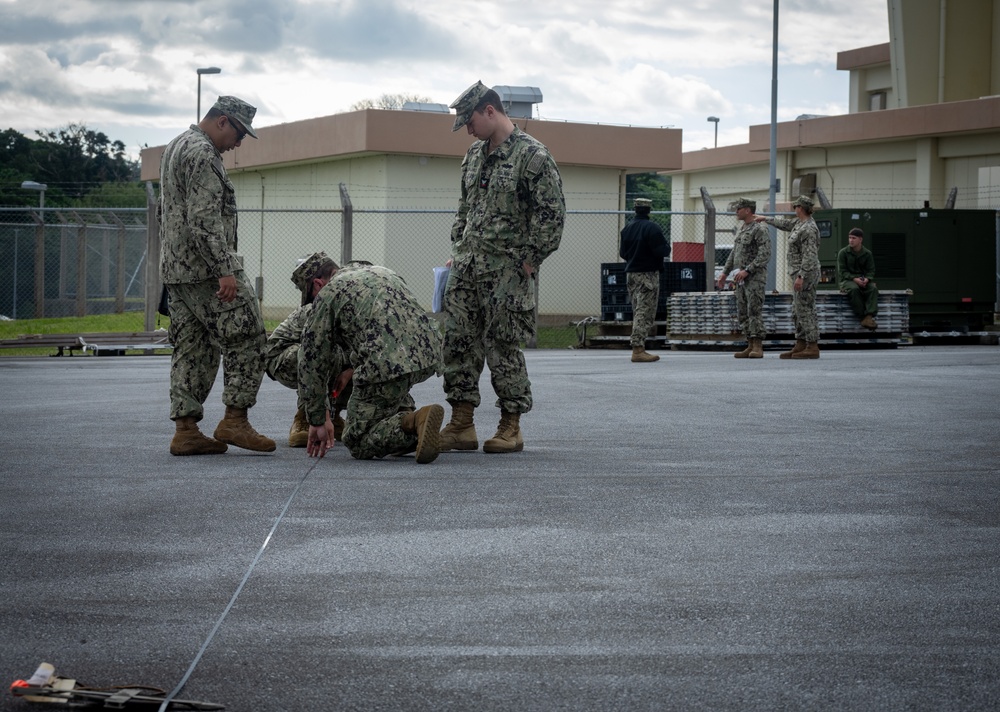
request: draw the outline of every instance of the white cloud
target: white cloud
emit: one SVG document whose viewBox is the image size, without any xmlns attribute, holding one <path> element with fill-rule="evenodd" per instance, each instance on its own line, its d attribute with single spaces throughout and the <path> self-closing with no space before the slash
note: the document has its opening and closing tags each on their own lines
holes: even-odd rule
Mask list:
<svg viewBox="0 0 1000 712">
<path fill-rule="evenodd" d="M 259 106 L 257 125 L 281 123 L 344 111 L 356 101 L 385 93 L 412 92 L 449 104 L 470 82 L 539 86 L 543 94 L 540 116 L 556 119 L 684 128 L 686 149 L 700 148 L 713 132 L 705 117 L 720 115 L 720 144 L 746 141 L 747 126 L 770 120 L 771 4 L 729 0 L 701 0 L 666 4 L 649 0 L 579 0 L 573 3 L 483 0 L 473 3 L 396 0 L 216 0 L 207 3 L 178 0 L 14 0 L 3 3 L 5 20 L 0 29 L 0 113 L 7 125 L 28 135 L 78 121 L 130 146 L 163 143 L 195 119 L 197 66 L 222 66 L 222 74 L 202 77 L 202 109 L 221 93 L 238 95 Z M 779 114 L 826 113 L 847 105 L 847 74 L 835 71 L 836 52 L 888 41 L 888 22 L 885 2 L 866 0 L 781 0 Z"/>
</svg>

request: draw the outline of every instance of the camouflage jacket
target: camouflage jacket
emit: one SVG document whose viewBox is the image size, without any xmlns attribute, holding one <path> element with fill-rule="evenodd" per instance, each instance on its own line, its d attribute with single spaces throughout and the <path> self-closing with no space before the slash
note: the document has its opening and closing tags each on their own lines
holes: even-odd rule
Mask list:
<svg viewBox="0 0 1000 712">
<path fill-rule="evenodd" d="M 268 338 L 265 348 L 265 363 L 270 363 L 292 345 L 301 343 L 302 335 L 312 309 L 312 302 L 297 308 L 283 321 L 277 326 Z"/>
<path fill-rule="evenodd" d="M 545 146 L 515 126 L 513 134 L 490 154 L 487 141 L 476 141 L 469 149 L 462 163 L 461 199 L 451 235 L 453 268 L 462 269 L 474 264 L 482 272 L 500 271 L 525 262 L 537 267 L 559 247 L 565 220 L 565 203 L 558 168 Z"/>
<path fill-rule="evenodd" d="M 442 338 L 439 326 L 421 306 L 400 276 L 385 267 L 352 263 L 338 270 L 316 297 L 303 334 L 299 358 L 299 395 L 310 423 L 317 425 L 324 423 L 327 383 L 344 368 L 343 354 L 347 354 L 354 365 L 353 383 L 356 387 L 385 382 L 428 368 L 440 369 Z"/>
<path fill-rule="evenodd" d="M 233 274 L 242 267 L 236 252 L 237 208 L 234 189 L 223 166 L 222 157 L 207 135 L 194 124 L 189 129 L 168 144 L 161 159 L 159 216 L 161 241 L 160 272 L 163 282 L 168 284 L 195 283 Z"/>
<path fill-rule="evenodd" d="M 750 223 L 741 223 L 735 235 L 733 249 L 728 257 L 723 270 L 727 275 L 738 269 L 746 269 L 749 273 L 751 279 L 766 279 L 768 263 L 770 258 L 771 250 L 770 237 L 767 230 L 763 224 L 751 221 Z"/>
<path fill-rule="evenodd" d="M 799 276 L 803 276 L 805 283 L 818 282 L 820 274 L 820 264 L 818 254 L 820 240 L 818 226 L 811 216 L 806 219 L 773 217 L 769 220 L 778 228 L 791 233 L 788 238 L 786 258 L 786 271 L 793 280 Z"/>
</svg>

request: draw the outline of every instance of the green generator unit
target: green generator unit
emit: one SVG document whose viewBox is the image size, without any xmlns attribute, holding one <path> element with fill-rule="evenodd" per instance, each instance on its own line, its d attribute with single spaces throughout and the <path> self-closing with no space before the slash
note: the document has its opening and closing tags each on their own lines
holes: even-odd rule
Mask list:
<svg viewBox="0 0 1000 712">
<path fill-rule="evenodd" d="M 848 244 L 847 236 L 851 228 L 860 227 L 864 232 L 863 245 L 873 252 L 876 268 L 875 280 L 880 290 L 912 290 L 909 300 L 909 332 L 976 332 L 993 323 L 997 299 L 996 253 L 998 236 L 996 211 L 988 210 L 925 209 L 836 209 L 816 210 L 813 214 L 820 231 L 821 290 L 837 290 L 837 253 Z"/>
</svg>

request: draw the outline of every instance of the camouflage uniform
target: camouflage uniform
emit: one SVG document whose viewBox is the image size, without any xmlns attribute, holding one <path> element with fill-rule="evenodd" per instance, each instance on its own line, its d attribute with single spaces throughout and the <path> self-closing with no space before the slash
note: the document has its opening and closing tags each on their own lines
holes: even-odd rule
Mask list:
<svg viewBox="0 0 1000 712">
<path fill-rule="evenodd" d="M 632 328 L 630 342 L 632 347 L 644 347 L 647 339 L 654 335 L 655 319 L 659 298 L 660 272 L 631 272 L 626 274 L 629 299 L 633 308 Z"/>
<path fill-rule="evenodd" d="M 419 304 L 401 278 L 389 269 L 368 264 L 350 263 L 337 271 L 316 297 L 302 336 L 299 360 L 299 396 L 311 425 L 320 426 L 325 422 L 329 382 L 345 367 L 344 354 L 350 354 L 354 367 L 354 392 L 348 403 L 344 442 L 354 458 L 369 459 L 412 449 L 417 444 L 417 434 L 403 432 L 401 425 L 403 415 L 415 408 L 409 392 L 412 387 L 440 372 L 441 338 L 438 325 Z"/>
<path fill-rule="evenodd" d="M 480 404 L 479 380 L 485 363 L 489 365 L 492 385 L 498 397 L 496 405 L 509 413 L 526 413 L 532 408 L 532 393 L 520 344 L 534 335 L 534 283 L 521 266 L 526 262 L 536 269 L 560 244 L 565 217 L 565 207 L 559 170 L 545 146 L 516 127 L 511 135 L 490 154 L 487 141 L 476 141 L 469 149 L 462 163 L 461 197 L 451 236 L 453 261 L 445 297 L 444 384 L 447 401 Z"/>
<path fill-rule="evenodd" d="M 810 216 L 805 219 L 773 217 L 767 220 L 777 228 L 791 233 L 788 238 L 786 259 L 788 273 L 793 281 L 799 276 L 803 277 L 802 289 L 797 292 L 793 290 L 793 314 L 796 331 L 796 339 L 811 343 L 819 342 L 819 334 L 816 309 L 816 289 L 820 275 L 820 262 L 818 256 L 820 240 L 818 227 L 814 219 Z"/>
<path fill-rule="evenodd" d="M 161 240 L 160 273 L 170 298 L 170 341 L 173 346 L 170 381 L 170 418 L 203 417 L 203 405 L 215 381 L 221 357 L 225 377 L 222 402 L 229 407 L 248 409 L 255 404 L 262 377 L 265 330 L 256 296 L 243 271 L 241 258 L 236 254 L 237 212 L 234 187 L 227 177 L 220 154 L 206 133 L 195 125 L 169 143 L 161 159 L 160 200 Z M 219 277 L 233 275 L 237 282 L 237 298 L 228 304 L 218 299 Z"/>
<path fill-rule="evenodd" d="M 735 294 L 737 306 L 737 317 L 741 331 L 745 337 L 763 339 L 767 336 L 762 314 L 764 305 L 768 263 L 771 252 L 770 238 L 766 229 L 761 223 L 751 221 L 750 223 L 741 223 L 734 240 L 734 246 L 723 268 L 724 274 L 730 274 L 736 270 L 746 270 L 749 274 L 743 282 L 735 285 Z"/>
<path fill-rule="evenodd" d="M 298 389 L 298 363 L 303 332 L 309 320 L 312 308 L 312 302 L 296 308 L 268 337 L 264 350 L 265 371 L 270 378 L 291 389 Z M 342 393 L 337 396 L 335 407 L 329 409 L 336 411 L 342 410 L 346 407 L 354 381 L 350 381 Z M 350 368 L 349 360 L 341 353 L 337 360 L 345 364 L 345 368 Z M 334 374 L 326 392 L 331 393 L 337 374 Z"/>
</svg>

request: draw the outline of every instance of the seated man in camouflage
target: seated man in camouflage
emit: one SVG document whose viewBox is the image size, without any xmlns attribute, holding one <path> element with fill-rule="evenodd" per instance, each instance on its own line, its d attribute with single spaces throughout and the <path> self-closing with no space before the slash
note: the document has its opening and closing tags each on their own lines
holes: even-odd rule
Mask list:
<svg viewBox="0 0 1000 712">
<path fill-rule="evenodd" d="M 307 453 L 321 458 L 334 443 L 333 429 L 326 417 L 330 378 L 344 370 L 343 354 L 350 354 L 353 364 L 354 391 L 348 403 L 343 442 L 355 459 L 369 459 L 415 451 L 417 463 L 430 463 L 440 452 L 440 429 L 445 411 L 441 405 L 427 405 L 416 411 L 410 388 L 441 372 L 442 335 L 437 323 L 418 302 L 403 280 L 390 269 L 365 263 L 352 262 L 336 271 L 316 296 L 303 334 L 299 357 L 299 397 L 309 423 Z"/>
<path fill-rule="evenodd" d="M 292 274 L 292 281 L 300 291 L 302 296 L 301 306 L 291 313 L 270 335 L 265 346 L 265 371 L 269 377 L 294 390 L 298 389 L 298 357 L 303 330 L 311 311 L 314 297 L 328 281 L 337 267 L 336 263 L 323 252 L 317 252 L 303 260 Z M 352 389 L 351 370 L 348 364 L 327 389 L 333 401 L 328 406 L 328 417 L 331 410 L 333 414 L 331 422 L 337 440 L 342 439 L 345 422 L 339 413 L 346 408 Z M 300 400 L 289 434 L 289 447 L 306 447 L 308 435 L 308 423 Z"/>
</svg>

